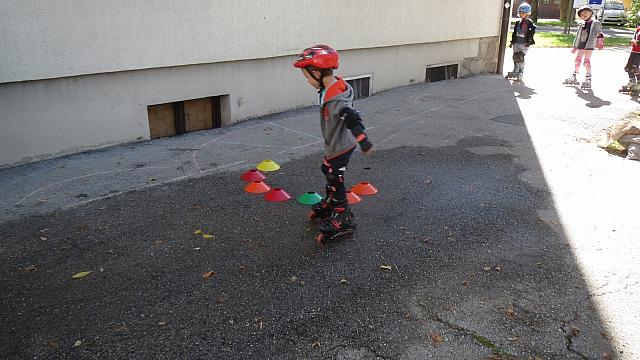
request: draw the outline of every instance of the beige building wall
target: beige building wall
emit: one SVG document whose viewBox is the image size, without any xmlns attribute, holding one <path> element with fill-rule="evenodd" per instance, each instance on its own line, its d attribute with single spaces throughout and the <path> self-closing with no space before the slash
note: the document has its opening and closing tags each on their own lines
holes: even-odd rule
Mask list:
<svg viewBox="0 0 640 360">
<path fill-rule="evenodd" d="M 295 1 L 276 0 L 265 2 L 238 0 L 147 1 L 143 2 L 87 0 L 83 1 L 59 0 L 54 2 L 30 0 L 0 1 L 0 33 L 7 34 L 0 39 L 0 167 L 149 137 L 147 105 L 229 94 L 231 120 L 235 122 L 252 117 L 313 104 L 317 98 L 291 65 L 300 49 L 315 43 L 328 43 L 341 51 L 340 75 L 349 76 L 372 74 L 373 91 L 425 81 L 425 67 L 436 64 L 459 63 L 461 76 L 495 69 L 502 1 L 489 1 L 496 6 L 473 7 L 479 11 L 477 22 L 466 24 L 456 21 L 475 1 L 406 0 L 401 3 L 388 1 L 320 1 L 311 6 Z M 319 4 L 340 10 L 340 17 L 328 12 L 318 14 Z M 318 19 L 324 20 L 316 26 L 310 25 Z"/>
</svg>

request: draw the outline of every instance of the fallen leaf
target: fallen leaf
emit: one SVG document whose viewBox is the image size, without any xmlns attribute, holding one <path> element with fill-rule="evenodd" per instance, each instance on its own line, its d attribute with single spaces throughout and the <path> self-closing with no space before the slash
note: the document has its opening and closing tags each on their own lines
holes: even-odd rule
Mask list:
<svg viewBox="0 0 640 360">
<path fill-rule="evenodd" d="M 247 271 L 247 267 L 243 265 L 240 265 L 238 268 L 239 271 L 244 273 L 245 272 Z"/>
<path fill-rule="evenodd" d="M 311 348 L 318 347 L 318 349 L 321 345 L 320 341 L 319 340 L 315 340 L 311 345 Z"/>
<path fill-rule="evenodd" d="M 115 332 L 128 331 L 128 329 L 125 323 L 123 321 L 122 325 L 116 324 L 116 327 L 115 325 L 114 330 Z"/>
<path fill-rule="evenodd" d="M 156 324 L 159 326 L 164 326 L 168 323 L 165 321 L 160 321 Z"/>
<path fill-rule="evenodd" d="M 48 341 L 47 342 L 48 347 L 49 347 L 53 349 L 57 349 L 58 347 L 58 343 L 56 341 L 50 340 Z"/>
<path fill-rule="evenodd" d="M 498 267 L 497 265 L 494 269 L 495 271 L 500 272 L 504 269 L 503 268 L 500 264 Z"/>
<path fill-rule="evenodd" d="M 36 272 L 37 270 L 36 266 L 34 265 L 29 265 L 25 267 L 24 270 L 28 272 Z"/>
<path fill-rule="evenodd" d="M 215 272 L 213 271 L 207 271 L 209 272 L 204 272 L 202 276 L 203 279 L 208 279 L 215 275 Z"/>
<path fill-rule="evenodd" d="M 444 340 L 444 337 L 441 335 L 433 331 L 429 331 L 429 336 L 431 340 L 433 345 L 436 346 L 440 345 Z"/>
<path fill-rule="evenodd" d="M 76 279 L 84 277 L 92 273 L 94 271 L 85 271 L 77 273 L 72 276 L 73 279 Z"/>
<path fill-rule="evenodd" d="M 78 347 L 83 343 L 79 340 L 75 341 L 75 342 L 73 346 L 76 347 Z"/>
<path fill-rule="evenodd" d="M 404 317 L 405 321 L 406 319 L 407 321 L 412 319 L 412 317 L 411 313 L 405 313 Z"/>
<path fill-rule="evenodd" d="M 203 234 L 202 237 L 206 239 L 212 239 L 216 236 L 208 234 Z"/>
<path fill-rule="evenodd" d="M 516 315 L 514 310 L 512 308 L 508 308 L 505 312 L 505 314 L 508 318 L 513 319 L 514 319 Z"/>
<path fill-rule="evenodd" d="M 487 272 L 491 271 L 491 267 L 489 266 L 485 266 L 487 267 L 483 267 L 483 269 L 486 273 Z"/>
<path fill-rule="evenodd" d="M 218 304 L 224 304 L 225 300 L 224 297 L 218 297 L 217 299 L 216 297 L 215 303 Z"/>
<path fill-rule="evenodd" d="M 465 280 L 465 281 L 462 282 L 462 283 L 464 287 L 468 287 L 470 284 L 470 282 Z"/>
<path fill-rule="evenodd" d="M 380 268 L 382 270 L 390 271 L 392 270 L 392 266 L 390 265 L 381 265 Z"/>
<path fill-rule="evenodd" d="M 202 233 L 202 230 L 198 229 L 196 230 L 195 230 L 193 234 L 196 235 L 198 235 Z"/>
<path fill-rule="evenodd" d="M 580 329 L 575 326 L 572 326 L 571 329 L 571 335 L 574 337 L 578 337 L 580 334 Z"/>
</svg>

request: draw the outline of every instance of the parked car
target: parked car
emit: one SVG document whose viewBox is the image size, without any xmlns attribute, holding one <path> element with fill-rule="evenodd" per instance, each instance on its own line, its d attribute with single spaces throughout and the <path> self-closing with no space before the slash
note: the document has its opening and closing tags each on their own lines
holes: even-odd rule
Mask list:
<svg viewBox="0 0 640 360">
<path fill-rule="evenodd" d="M 626 20 L 625 17 L 625 11 L 623 2 L 611 1 L 605 1 L 602 8 L 598 13 L 597 18 L 603 23 L 611 23 L 619 25 L 624 25 Z"/>
</svg>

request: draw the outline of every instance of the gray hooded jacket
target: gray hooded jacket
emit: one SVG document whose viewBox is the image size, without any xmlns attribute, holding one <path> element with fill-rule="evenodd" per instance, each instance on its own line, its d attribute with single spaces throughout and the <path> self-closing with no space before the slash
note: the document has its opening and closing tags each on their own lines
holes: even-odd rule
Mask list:
<svg viewBox="0 0 640 360">
<path fill-rule="evenodd" d="M 346 125 L 344 121 L 339 115 L 340 111 L 345 107 L 352 107 L 354 95 L 352 87 L 341 78 L 336 78 L 336 81 L 326 90 L 323 102 L 321 105 L 321 127 L 325 145 L 325 158 L 331 159 L 343 154 L 353 149 L 356 144 L 356 139 Z"/>
<path fill-rule="evenodd" d="M 595 48 L 597 38 L 602 32 L 602 28 L 601 23 L 597 20 L 592 20 L 590 23 L 589 34 L 584 49 L 591 50 Z M 587 23 L 585 22 L 578 27 L 575 39 L 573 45 L 574 48 L 580 48 L 580 36 Z"/>
</svg>

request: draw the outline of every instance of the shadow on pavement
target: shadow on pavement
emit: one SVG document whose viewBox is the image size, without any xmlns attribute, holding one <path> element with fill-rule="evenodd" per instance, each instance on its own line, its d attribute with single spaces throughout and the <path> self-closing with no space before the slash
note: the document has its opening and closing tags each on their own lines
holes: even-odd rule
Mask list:
<svg viewBox="0 0 640 360">
<path fill-rule="evenodd" d="M 0 357 L 11 359 L 34 358 L 164 358 L 295 359 L 309 358 L 364 359 L 519 359 L 600 358 L 605 354 L 616 354 L 582 272 L 556 214 L 549 186 L 537 187 L 521 179 L 525 173 L 543 177 L 541 168 L 525 168 L 518 157 L 537 158 L 532 142 L 516 144 L 493 135 L 461 137 L 442 147 L 406 146 L 377 151 L 370 159 L 355 156 L 347 173 L 349 183 L 365 180 L 377 186 L 380 193 L 353 207 L 359 225 L 355 238 L 317 248 L 306 220 L 307 209 L 295 202 L 267 203 L 261 197 L 242 192 L 241 172 L 228 172 L 132 192 L 45 216 L 35 216 L 0 224 L 3 237 L 0 287 L 4 288 Z M 324 187 L 319 154 L 290 161 L 266 179 L 270 185 L 283 187 L 294 196 Z M 503 92 L 508 114 L 491 119 L 523 128 L 525 124 L 514 96 Z M 70 278 L 79 271 L 94 271 L 81 279 Z M 209 240 L 193 233 L 196 229 L 215 237 Z"/>
<path fill-rule="evenodd" d="M 576 95 L 580 98 L 586 101 L 585 106 L 592 108 L 599 108 L 599 107 L 611 105 L 611 102 L 602 99 L 598 97 L 594 94 L 593 90 L 583 90 L 579 87 L 575 87 Z"/>
<path fill-rule="evenodd" d="M 526 86 L 524 82 L 519 82 L 521 83 L 514 83 L 512 84 L 514 92 L 518 94 L 516 97 L 522 99 L 531 99 L 532 95 L 536 95 L 535 89 Z"/>
</svg>

